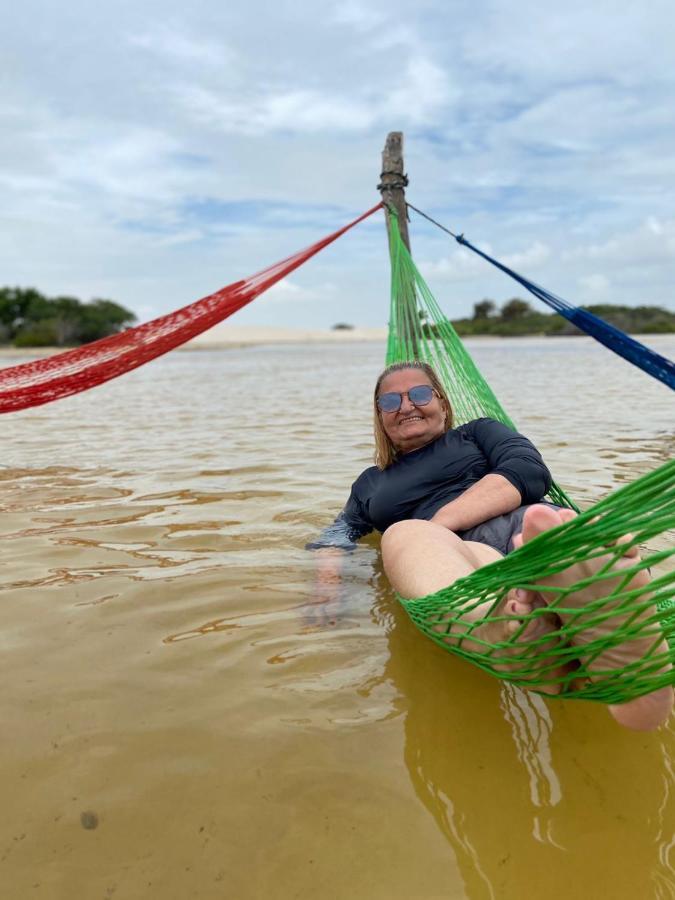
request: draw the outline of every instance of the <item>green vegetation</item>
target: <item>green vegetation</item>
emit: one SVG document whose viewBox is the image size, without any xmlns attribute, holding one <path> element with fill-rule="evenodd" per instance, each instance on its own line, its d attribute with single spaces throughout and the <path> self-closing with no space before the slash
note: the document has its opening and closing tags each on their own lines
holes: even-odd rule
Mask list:
<svg viewBox="0 0 675 900">
<path fill-rule="evenodd" d="M 532 309 L 529 303 L 519 298 L 512 298 L 498 310 L 494 301 L 487 299 L 475 304 L 473 318 L 454 320 L 452 324 L 460 336 L 483 335 L 508 336 L 544 335 L 558 336 L 579 335 L 583 333 L 564 318 L 555 313 L 542 313 Z M 675 333 L 675 314 L 661 307 L 651 306 L 628 307 L 605 304 L 581 307 L 613 325 L 624 332 L 641 334 L 650 333 Z M 434 326 L 424 325 L 428 330 Z"/>
<path fill-rule="evenodd" d="M 34 289 L 2 288 L 0 292 L 0 344 L 11 344 L 16 347 L 75 346 L 109 336 L 127 328 L 135 321 L 135 314 L 110 300 L 96 299 L 86 304 L 73 297 L 63 296 L 49 299 Z"/>
<path fill-rule="evenodd" d="M 0 288 L 0 344 L 10 344 L 16 347 L 77 346 L 117 333 L 131 326 L 136 318 L 132 312 L 110 300 L 96 299 L 86 303 L 69 296 L 47 298 L 34 289 L 9 288 Z M 557 314 L 536 312 L 524 299 L 513 298 L 498 308 L 494 301 L 486 299 L 474 304 L 473 317 L 452 321 L 459 336 L 485 335 L 507 336 L 546 335 L 562 336 L 583 334 L 576 327 Z M 627 333 L 675 333 L 675 313 L 656 306 L 629 307 L 608 305 L 582 307 Z M 332 325 L 332 330 L 351 330 L 354 326 L 343 321 Z M 423 320 L 423 328 L 429 336 L 435 327 Z"/>
</svg>

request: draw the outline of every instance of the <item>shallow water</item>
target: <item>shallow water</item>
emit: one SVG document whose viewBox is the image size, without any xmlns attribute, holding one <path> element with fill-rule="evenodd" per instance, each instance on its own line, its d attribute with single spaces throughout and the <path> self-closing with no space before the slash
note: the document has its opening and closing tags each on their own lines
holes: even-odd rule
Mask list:
<svg viewBox="0 0 675 900">
<path fill-rule="evenodd" d="M 547 701 L 504 686 L 448 654 L 416 632 L 383 578 L 376 538 L 368 538 L 347 561 L 338 597 L 327 607 L 315 606 L 314 557 L 302 548 L 344 503 L 350 483 L 371 458 L 369 393 L 385 351 L 381 344 L 267 347 L 176 353 L 81 396 L 2 418 L 3 661 L 0 852 L 2 897 L 17 898 L 370 898 L 495 900 L 675 897 L 674 728 L 648 735 L 625 733 L 595 704 Z M 582 506 L 666 461 L 673 453 L 673 395 L 665 388 L 587 339 L 472 342 L 468 348 L 513 418 L 541 449 L 558 479 Z M 648 340 L 663 354 L 675 357 L 675 339 Z"/>
</svg>

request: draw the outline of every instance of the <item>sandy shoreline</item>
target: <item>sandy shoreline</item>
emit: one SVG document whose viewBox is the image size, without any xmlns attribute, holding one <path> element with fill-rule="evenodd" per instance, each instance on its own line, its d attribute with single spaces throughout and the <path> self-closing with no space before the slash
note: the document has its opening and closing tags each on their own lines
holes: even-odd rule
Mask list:
<svg viewBox="0 0 675 900">
<path fill-rule="evenodd" d="M 236 346 L 250 346 L 272 344 L 299 343 L 334 343 L 378 341 L 386 341 L 388 332 L 387 327 L 357 327 L 348 330 L 273 328 L 275 327 L 216 325 L 215 327 L 183 345 L 180 349 L 186 350 L 203 349 L 215 349 Z"/>
<path fill-rule="evenodd" d="M 388 331 L 387 327 L 372 327 L 354 328 L 350 330 L 334 330 L 277 328 L 257 326 L 239 326 L 218 325 L 175 349 L 182 351 L 225 349 L 253 346 L 296 343 L 309 344 L 323 343 L 380 342 L 386 341 Z M 47 357 L 72 348 L 45 347 L 17 348 L 6 346 L 0 348 L 0 359 Z"/>
<path fill-rule="evenodd" d="M 278 328 L 261 326 L 243 326 L 218 325 L 175 349 L 183 352 L 240 348 L 264 345 L 299 344 L 386 342 L 388 335 L 388 327 L 357 327 L 347 330 Z M 0 348 L 0 359 L 10 364 L 13 359 L 34 359 L 58 354 L 73 348 L 44 347 L 20 348 L 5 346 Z M 463 343 L 470 345 L 486 342 L 513 341 L 521 342 L 545 340 L 549 342 L 576 340 L 592 340 L 587 336 L 563 337 L 559 336 L 531 335 L 515 337 L 504 337 L 492 335 L 476 335 L 463 338 Z M 634 335 L 639 340 L 643 340 L 648 344 L 656 345 L 669 339 L 673 335 L 650 335 Z"/>
</svg>

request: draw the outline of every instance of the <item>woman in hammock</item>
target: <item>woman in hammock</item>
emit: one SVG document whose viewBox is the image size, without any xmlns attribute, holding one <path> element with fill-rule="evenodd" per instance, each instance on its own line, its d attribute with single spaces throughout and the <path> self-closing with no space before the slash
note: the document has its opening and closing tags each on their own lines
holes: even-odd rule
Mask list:
<svg viewBox="0 0 675 900">
<path fill-rule="evenodd" d="M 353 547 L 356 540 L 374 529 L 383 532 L 382 555 L 385 571 L 392 586 L 403 598 L 423 598 L 495 561 L 518 546 L 575 517 L 575 513 L 541 501 L 551 486 L 551 476 L 538 451 L 526 438 L 496 420 L 479 419 L 454 429 L 450 402 L 436 373 L 425 363 L 411 362 L 392 365 L 381 374 L 375 387 L 375 421 L 376 465 L 367 469 L 356 480 L 344 510 L 309 548 L 323 551 L 319 572 L 324 581 L 335 580 L 335 555 Z M 494 613 L 514 617 L 510 620 L 487 618 L 490 602 L 463 614 L 463 623 L 487 620 L 472 629 L 471 637 L 494 643 L 511 639 L 516 653 L 525 645 L 561 628 L 560 618 L 552 612 L 537 615 L 523 627 L 518 619 L 545 605 L 544 594 L 516 590 L 509 592 Z M 665 687 L 631 701 L 608 707 L 616 720 L 627 727 L 645 730 L 657 727 L 667 720 L 673 705 L 673 688 Z M 589 666 L 590 672 L 626 666 L 644 656 L 654 643 L 654 635 L 615 646 L 610 659 L 600 655 Z M 598 572 L 606 559 L 576 564 L 546 582 L 547 586 L 566 588 Z M 602 580 L 568 595 L 565 608 L 579 608 L 611 592 L 618 580 Z M 616 617 L 577 635 L 574 644 L 583 644 L 616 627 Z M 632 546 L 615 564 L 617 571 L 635 563 L 637 549 Z M 644 587 L 649 577 L 644 570 L 634 576 L 629 587 Z M 467 650 L 481 647 L 465 638 L 461 644 Z M 539 690 L 552 690 L 534 681 Z M 450 630 L 448 642 L 457 641 Z"/>
</svg>

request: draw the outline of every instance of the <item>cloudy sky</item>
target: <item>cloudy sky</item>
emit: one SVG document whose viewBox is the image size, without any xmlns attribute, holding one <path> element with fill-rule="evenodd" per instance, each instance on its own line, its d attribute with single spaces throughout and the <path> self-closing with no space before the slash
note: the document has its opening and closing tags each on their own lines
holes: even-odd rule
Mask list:
<svg viewBox="0 0 675 900">
<path fill-rule="evenodd" d="M 142 321 L 174 309 L 271 264 L 330 232 L 376 203 L 381 151 L 388 130 L 405 132 L 409 201 L 573 303 L 658 304 L 675 310 L 675 62 L 675 8 L 670 0 L 649 0 L 645 7 L 606 0 L 544 4 L 537 0 L 419 0 L 414 4 L 385 0 L 243 2 L 152 0 L 114 0 L 109 4 L 25 0 L 4 14 L 0 42 L 2 141 L 0 145 L 0 284 L 36 287 L 47 295 L 111 298 L 131 308 Z M 231 323 L 326 327 L 338 321 L 377 326 L 387 321 L 389 263 L 380 213 L 337 242 L 232 319 Z M 465 315 L 484 296 L 502 302 L 518 293 L 519 287 L 418 218 L 410 224 L 413 254 L 448 316 Z"/>
</svg>

